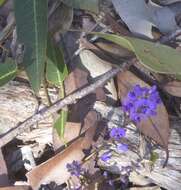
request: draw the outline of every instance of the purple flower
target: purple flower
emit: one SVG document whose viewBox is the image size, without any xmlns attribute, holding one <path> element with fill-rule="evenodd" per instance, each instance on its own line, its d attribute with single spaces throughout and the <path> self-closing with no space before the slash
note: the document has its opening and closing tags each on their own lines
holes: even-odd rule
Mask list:
<svg viewBox="0 0 181 190">
<path fill-rule="evenodd" d="M 151 116 L 155 116 L 157 114 L 156 109 L 157 111 L 157 107 L 161 102 L 161 100 L 157 91 L 156 85 L 150 88 L 146 87 L 142 87 L 139 85 L 135 85 L 131 91 L 129 92 L 127 96 L 123 102 L 123 110 L 129 113 L 129 115 L 130 119 L 137 123 Z"/>
<path fill-rule="evenodd" d="M 116 127 L 113 127 L 110 132 L 109 134 L 111 138 L 113 138 L 118 141 L 119 140 L 123 137 L 124 137 L 126 133 L 125 129 Z"/>
<path fill-rule="evenodd" d="M 70 165 L 69 162 L 66 166 L 66 167 L 68 171 L 71 175 L 74 175 L 78 177 L 84 173 L 84 171 L 81 167 L 81 164 L 77 161 L 74 160 Z"/>
<path fill-rule="evenodd" d="M 118 146 L 116 147 L 118 152 L 124 152 L 128 151 L 128 146 L 129 145 L 120 143 L 116 145 Z"/>
<path fill-rule="evenodd" d="M 110 160 L 110 159 L 112 155 L 113 154 L 109 151 L 107 152 L 105 152 L 105 153 L 100 156 L 102 157 L 100 157 L 102 161 L 106 162 L 106 161 Z"/>
</svg>

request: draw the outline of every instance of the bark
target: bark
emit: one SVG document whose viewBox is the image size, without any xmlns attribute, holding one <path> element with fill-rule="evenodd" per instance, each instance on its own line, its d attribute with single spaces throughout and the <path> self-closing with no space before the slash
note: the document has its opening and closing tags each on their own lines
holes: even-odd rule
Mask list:
<svg viewBox="0 0 181 190">
<path fill-rule="evenodd" d="M 165 160 L 166 155 L 164 150 L 160 147 L 156 146 L 153 150 L 159 155 L 158 159 L 153 163 L 150 162 L 148 156 L 150 151 L 144 149 L 148 149 L 149 142 L 145 143 L 140 136 L 140 134 L 137 129 L 134 125 L 128 125 L 126 135 L 127 142 L 129 145 L 129 149 L 127 152 L 121 153 L 116 152 L 115 147 L 112 143 L 108 144 L 108 149 L 104 148 L 99 154 L 102 155 L 105 151 L 110 150 L 114 150 L 111 159 L 107 162 L 99 161 L 99 165 L 104 168 L 115 173 L 126 175 L 125 170 L 123 170 L 123 167 L 131 167 L 132 171 L 130 175 L 130 181 L 139 185 L 143 185 L 151 183 L 154 183 L 169 190 L 181 190 L 181 126 L 181 121 L 175 120 L 171 120 L 170 124 L 171 132 L 169 142 L 169 158 L 167 166 L 163 169 L 163 164 Z M 103 118 L 108 120 L 108 127 L 110 128 L 118 125 L 123 127 L 124 115 L 120 108 L 112 108 L 99 103 L 95 103 L 94 107 L 102 116 Z"/>
</svg>

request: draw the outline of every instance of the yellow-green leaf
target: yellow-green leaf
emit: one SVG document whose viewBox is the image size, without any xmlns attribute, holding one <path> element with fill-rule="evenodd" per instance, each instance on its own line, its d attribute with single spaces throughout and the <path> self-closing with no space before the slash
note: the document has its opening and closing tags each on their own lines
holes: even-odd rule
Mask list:
<svg viewBox="0 0 181 190">
<path fill-rule="evenodd" d="M 5 84 L 11 80 L 16 76 L 17 70 L 17 66 L 14 62 L 13 60 L 8 58 L 5 63 L 0 63 L 0 86 L 4 85 Z"/>
<path fill-rule="evenodd" d="M 64 136 L 64 130 L 67 119 L 68 113 L 68 111 L 62 110 L 61 109 L 60 115 L 56 122 L 55 122 L 54 126 L 57 131 L 57 132 L 62 139 Z"/>
<path fill-rule="evenodd" d="M 59 87 L 60 86 L 62 86 L 62 84 L 65 78 L 68 74 L 68 72 L 66 64 L 64 63 L 64 59 L 62 49 L 53 44 L 49 36 L 48 40 L 47 51 L 47 62 L 46 73 L 46 77 L 48 81 L 49 82 Z"/>
<path fill-rule="evenodd" d="M 129 50 L 133 51 L 136 55 L 137 57 L 143 65 L 152 71 L 159 73 L 168 74 L 175 74 L 180 75 L 181 73 L 181 53 L 172 48 L 168 46 L 160 44 L 158 44 L 144 40 L 136 38 L 129 37 L 125 37 L 111 34 L 96 33 L 96 36 L 97 35 L 115 43 L 128 49 Z"/>
</svg>

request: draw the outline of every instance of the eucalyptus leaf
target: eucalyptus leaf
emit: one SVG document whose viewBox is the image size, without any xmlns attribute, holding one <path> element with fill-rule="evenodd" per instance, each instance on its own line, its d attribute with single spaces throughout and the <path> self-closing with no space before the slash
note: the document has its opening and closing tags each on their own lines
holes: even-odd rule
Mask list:
<svg viewBox="0 0 181 190">
<path fill-rule="evenodd" d="M 74 7 L 73 8 L 86 10 L 96 13 L 100 12 L 99 11 L 99 0 L 64 0 L 63 2 L 70 6 Z"/>
<path fill-rule="evenodd" d="M 47 61 L 46 74 L 46 78 L 48 81 L 49 82 L 59 87 L 60 86 L 62 86 L 62 84 L 65 78 L 68 74 L 68 72 L 66 64 L 64 62 L 63 52 L 62 52 L 61 48 L 58 47 L 54 45 L 50 38 L 50 36 L 48 40 L 47 51 Z"/>
<path fill-rule="evenodd" d="M 30 80 L 31 85 L 35 92 L 38 92 L 42 81 L 43 80 L 43 76 L 45 64 L 46 55 L 47 37 L 47 3 L 48 5 L 47 0 L 14 0 L 14 7 L 17 30 L 18 41 L 23 44 L 25 48 L 23 64 L 24 67 Z"/>
<path fill-rule="evenodd" d="M 16 76 L 17 70 L 17 66 L 14 62 L 13 60 L 8 58 L 5 63 L 0 63 L 0 86 L 4 85 L 5 84 L 11 80 Z"/>
<path fill-rule="evenodd" d="M 168 46 L 160 44 L 158 44 L 144 40 L 136 38 L 126 37 L 119 36 L 111 34 L 96 33 L 96 35 L 97 35 L 115 43 L 128 49 L 129 50 L 134 52 L 139 60 L 141 61 L 139 62 L 152 71 L 159 73 L 166 74 L 171 74 L 180 75 L 181 73 L 181 54 L 176 50 Z"/>
<path fill-rule="evenodd" d="M 154 38 L 152 31 L 152 28 L 155 27 L 161 32 L 164 33 L 169 33 L 179 28 L 178 26 L 175 18 L 178 12 L 180 13 L 181 4 L 174 5 L 170 6 L 160 6 L 156 4 L 150 0 L 147 2 L 144 0 L 136 0 L 132 1 L 128 0 L 112 0 L 113 5 L 116 11 L 124 22 L 127 25 L 131 32 L 137 35 L 142 35 L 146 36 L 150 38 Z"/>
</svg>

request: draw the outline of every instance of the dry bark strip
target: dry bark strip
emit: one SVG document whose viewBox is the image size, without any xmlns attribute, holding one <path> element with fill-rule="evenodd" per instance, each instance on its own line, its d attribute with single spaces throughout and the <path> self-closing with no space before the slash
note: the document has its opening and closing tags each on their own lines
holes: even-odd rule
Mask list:
<svg viewBox="0 0 181 190">
<path fill-rule="evenodd" d="M 124 64 L 123 64 L 122 68 L 114 68 L 102 75 L 93 83 L 88 86 L 83 88 L 80 90 L 75 92 L 60 100 L 56 102 L 52 105 L 48 107 L 42 109 L 36 114 L 30 117 L 20 124 L 3 135 L 1 135 L 0 140 L 0 148 L 9 142 L 19 134 L 23 131 L 39 121 L 40 121 L 46 118 L 52 114 L 56 112 L 66 106 L 71 104 L 75 103 L 75 101 L 80 99 L 83 97 L 84 97 L 92 92 L 97 88 L 104 85 L 104 84 L 118 73 L 121 71 L 123 71 L 128 64 L 126 63 Z"/>
</svg>

